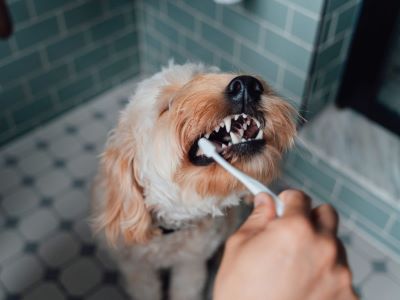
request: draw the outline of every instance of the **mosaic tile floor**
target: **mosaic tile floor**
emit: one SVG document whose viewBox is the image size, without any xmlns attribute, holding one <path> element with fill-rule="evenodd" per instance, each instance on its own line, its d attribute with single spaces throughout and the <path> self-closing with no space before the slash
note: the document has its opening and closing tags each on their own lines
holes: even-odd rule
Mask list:
<svg viewBox="0 0 400 300">
<path fill-rule="evenodd" d="M 134 86 L 130 83 L 102 96 L 40 129 L 0 149 L 0 299 L 67 299 L 71 300 L 76 299 L 129 299 L 123 288 L 121 277 L 104 250 L 98 247 L 92 239 L 87 223 L 89 185 L 96 168 L 96 156 L 102 148 L 108 131 L 115 123 L 119 110 L 125 105 L 127 96 Z M 357 235 L 351 228 L 342 225 L 340 233 L 345 243 L 354 272 L 354 284 L 365 300 L 400 300 L 400 266 Z"/>
</svg>

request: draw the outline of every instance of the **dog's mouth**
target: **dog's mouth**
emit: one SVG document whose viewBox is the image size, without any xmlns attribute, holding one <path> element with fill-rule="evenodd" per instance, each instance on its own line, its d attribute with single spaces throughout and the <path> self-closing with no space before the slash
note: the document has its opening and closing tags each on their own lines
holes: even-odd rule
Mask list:
<svg viewBox="0 0 400 300">
<path fill-rule="evenodd" d="M 212 131 L 204 134 L 194 142 L 189 151 L 189 159 L 194 165 L 201 166 L 205 166 L 211 164 L 214 160 L 204 155 L 202 151 L 198 146 L 198 140 L 203 137 L 207 139 L 214 144 L 217 150 L 225 159 L 229 160 L 235 157 L 239 157 L 242 158 L 254 155 L 260 152 L 265 145 L 264 135 L 260 121 L 254 117 L 249 116 L 245 114 L 238 114 L 225 117 Z"/>
</svg>

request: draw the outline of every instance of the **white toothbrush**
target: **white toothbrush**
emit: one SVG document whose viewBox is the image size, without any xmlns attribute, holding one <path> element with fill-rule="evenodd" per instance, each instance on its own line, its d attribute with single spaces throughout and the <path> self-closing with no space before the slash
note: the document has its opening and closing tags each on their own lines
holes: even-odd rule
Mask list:
<svg viewBox="0 0 400 300">
<path fill-rule="evenodd" d="M 218 163 L 225 169 L 234 176 L 250 190 L 253 195 L 255 195 L 261 192 L 264 192 L 270 195 L 273 199 L 275 203 L 277 216 L 281 217 L 283 213 L 284 209 L 284 205 L 280 198 L 267 187 L 263 185 L 263 184 L 240 171 L 227 162 L 225 159 L 220 156 L 216 150 L 216 148 L 208 139 L 202 138 L 198 141 L 198 145 L 206 156 L 214 159 Z"/>
</svg>

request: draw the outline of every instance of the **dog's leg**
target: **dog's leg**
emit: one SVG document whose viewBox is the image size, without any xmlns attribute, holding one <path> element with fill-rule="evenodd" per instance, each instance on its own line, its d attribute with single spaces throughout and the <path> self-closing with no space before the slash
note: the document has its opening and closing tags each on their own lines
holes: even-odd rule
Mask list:
<svg viewBox="0 0 400 300">
<path fill-rule="evenodd" d="M 122 269 L 125 278 L 127 293 L 135 300 L 161 300 L 161 282 L 157 270 L 147 263 L 134 261 L 136 262 L 129 261 L 123 264 Z"/>
<path fill-rule="evenodd" d="M 203 291 L 205 285 L 207 273 L 205 261 L 201 260 L 195 261 L 185 261 L 175 265 L 172 269 L 170 291 L 170 296 L 171 300 L 201 300 Z"/>
</svg>

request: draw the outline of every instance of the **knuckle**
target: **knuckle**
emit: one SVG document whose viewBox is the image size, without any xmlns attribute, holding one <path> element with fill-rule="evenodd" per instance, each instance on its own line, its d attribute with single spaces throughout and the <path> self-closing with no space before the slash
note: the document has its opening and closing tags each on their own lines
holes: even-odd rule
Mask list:
<svg viewBox="0 0 400 300">
<path fill-rule="evenodd" d="M 338 247 L 337 242 L 334 238 L 330 237 L 322 237 L 321 240 L 323 252 L 329 261 L 334 261 L 337 259 L 338 253 Z"/>
<path fill-rule="evenodd" d="M 303 201 L 310 201 L 310 197 L 302 191 L 293 189 L 289 189 L 291 190 L 286 190 L 281 193 L 280 196 L 285 199 L 291 199 L 293 198 L 300 199 Z"/>
<path fill-rule="evenodd" d="M 286 235 L 292 237 L 293 241 L 304 241 L 304 240 L 309 238 L 313 235 L 313 231 L 311 223 L 305 218 L 300 216 L 296 216 L 291 218 L 290 222 L 288 222 L 287 226 L 285 226 Z"/>
<path fill-rule="evenodd" d="M 342 287 L 350 287 L 352 284 L 352 275 L 350 270 L 346 267 L 340 267 L 338 271 L 338 281 Z"/>
</svg>

